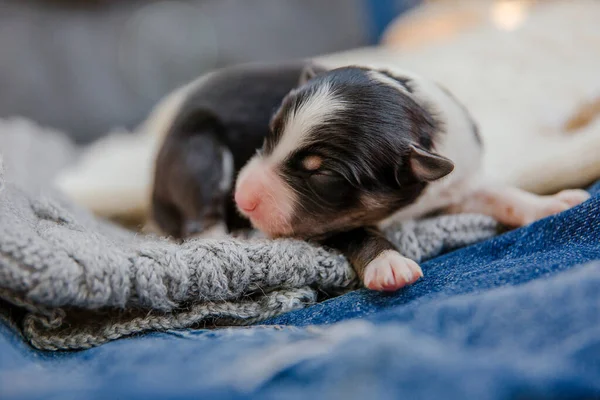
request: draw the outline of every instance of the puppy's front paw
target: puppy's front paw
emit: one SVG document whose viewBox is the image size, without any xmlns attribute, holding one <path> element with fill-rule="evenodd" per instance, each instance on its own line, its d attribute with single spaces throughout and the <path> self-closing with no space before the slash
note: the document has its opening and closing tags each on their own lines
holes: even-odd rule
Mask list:
<svg viewBox="0 0 600 400">
<path fill-rule="evenodd" d="M 417 263 L 401 255 L 397 252 L 392 250 L 386 250 L 379 255 L 366 266 L 364 276 L 364 286 L 372 290 L 383 291 L 394 291 L 413 283 L 423 276 L 422 270 Z"/>
</svg>

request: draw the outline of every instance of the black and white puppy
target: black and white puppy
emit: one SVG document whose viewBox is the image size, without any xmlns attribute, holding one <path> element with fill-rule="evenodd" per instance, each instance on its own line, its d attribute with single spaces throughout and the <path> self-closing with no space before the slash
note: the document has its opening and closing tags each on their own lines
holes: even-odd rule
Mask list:
<svg viewBox="0 0 600 400">
<path fill-rule="evenodd" d="M 232 192 L 237 172 L 256 153 L 268 132 L 270 119 L 287 93 L 299 85 L 301 74 L 306 64 L 299 62 L 282 65 L 268 64 L 248 64 L 218 70 L 202 77 L 172 94 L 155 110 L 145 128 L 164 138 L 156 159 L 151 199 L 151 218 L 159 230 L 176 238 L 184 238 L 204 232 L 225 220 L 228 231 L 250 228 L 248 220 L 240 216 L 235 207 Z"/>
<path fill-rule="evenodd" d="M 589 198 L 585 191 L 571 190 L 552 196 L 541 197 L 513 188 L 487 182 L 481 173 L 482 144 L 475 124 L 465 109 L 443 88 L 414 74 L 398 70 L 351 66 L 328 70 L 314 66 L 306 70 L 304 84 L 288 93 L 271 122 L 271 130 L 261 150 L 240 172 L 235 192 L 235 200 L 240 211 L 251 220 L 253 225 L 271 237 L 294 237 L 316 240 L 339 249 L 346 255 L 367 287 L 376 290 L 396 290 L 422 277 L 422 270 L 416 263 L 400 255 L 380 232 L 379 227 L 393 220 L 415 218 L 437 211 L 485 213 L 510 226 L 520 226 L 576 205 Z"/>
</svg>

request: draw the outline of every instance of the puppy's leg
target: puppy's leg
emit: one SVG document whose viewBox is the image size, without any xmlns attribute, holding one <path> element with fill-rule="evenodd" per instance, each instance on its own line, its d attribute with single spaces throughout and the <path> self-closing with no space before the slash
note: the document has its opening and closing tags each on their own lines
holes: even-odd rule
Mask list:
<svg viewBox="0 0 600 400">
<path fill-rule="evenodd" d="M 384 291 L 394 291 L 413 283 L 423 276 L 422 270 L 417 263 L 401 255 L 376 227 L 365 227 L 338 234 L 324 243 L 339 250 L 348 258 L 365 287 L 373 290 Z"/>
<path fill-rule="evenodd" d="M 590 196 L 585 190 L 564 190 L 554 195 L 542 196 L 530 193 L 514 187 L 498 185 L 499 186 L 484 186 L 475 190 L 460 204 L 449 207 L 448 212 L 455 213 L 480 213 L 494 217 L 498 222 L 511 227 L 520 227 L 546 217 L 566 210 L 587 200 Z"/>
</svg>

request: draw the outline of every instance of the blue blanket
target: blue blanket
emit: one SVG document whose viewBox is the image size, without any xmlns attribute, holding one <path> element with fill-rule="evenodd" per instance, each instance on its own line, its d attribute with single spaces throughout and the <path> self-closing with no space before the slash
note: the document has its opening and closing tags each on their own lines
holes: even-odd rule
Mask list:
<svg viewBox="0 0 600 400">
<path fill-rule="evenodd" d="M 271 320 L 259 326 L 215 331 L 196 330 L 151 334 L 117 341 L 86 351 L 71 353 L 44 353 L 30 349 L 8 325 L 0 325 L 0 399 L 151 399 L 264 398 L 281 399 L 355 399 L 424 398 L 441 399 L 600 398 L 600 261 L 600 203 L 600 185 L 595 185 L 591 200 L 573 209 L 487 241 L 442 256 L 423 264 L 425 280 L 391 295 L 360 290 Z"/>
</svg>

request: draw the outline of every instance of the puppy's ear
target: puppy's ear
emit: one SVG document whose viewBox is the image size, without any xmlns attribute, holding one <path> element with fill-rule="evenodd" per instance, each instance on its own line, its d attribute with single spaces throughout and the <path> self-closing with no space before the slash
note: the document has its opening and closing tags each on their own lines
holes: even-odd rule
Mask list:
<svg viewBox="0 0 600 400">
<path fill-rule="evenodd" d="M 452 161 L 447 158 L 414 145 L 410 145 L 410 167 L 415 177 L 421 181 L 428 182 L 437 180 L 451 173 L 454 169 L 454 165 Z"/>
<path fill-rule="evenodd" d="M 311 62 L 304 66 L 303 70 L 301 72 L 299 80 L 299 85 L 301 86 L 305 84 L 312 79 L 318 75 L 327 71 L 325 67 L 315 64 Z"/>
</svg>

